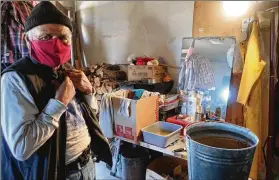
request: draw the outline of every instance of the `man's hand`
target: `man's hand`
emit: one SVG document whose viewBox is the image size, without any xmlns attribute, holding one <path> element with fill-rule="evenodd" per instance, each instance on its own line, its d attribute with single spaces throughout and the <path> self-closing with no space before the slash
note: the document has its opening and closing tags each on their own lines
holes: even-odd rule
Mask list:
<svg viewBox="0 0 279 180">
<path fill-rule="evenodd" d="M 90 82 L 84 73 L 80 70 L 72 69 L 74 70 L 68 70 L 66 73 L 72 81 L 74 86 L 80 91 L 87 95 L 92 93 L 92 86 Z"/>
<path fill-rule="evenodd" d="M 59 100 L 61 102 L 65 105 L 67 106 L 70 101 L 72 100 L 75 95 L 75 88 L 72 81 L 71 81 L 69 77 L 66 77 L 64 81 L 57 90 L 56 92 L 55 99 Z"/>
</svg>

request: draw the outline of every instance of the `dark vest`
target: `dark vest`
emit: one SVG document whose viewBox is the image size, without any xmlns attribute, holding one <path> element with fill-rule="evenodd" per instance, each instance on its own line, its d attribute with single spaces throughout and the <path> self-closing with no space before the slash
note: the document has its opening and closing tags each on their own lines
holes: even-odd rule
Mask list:
<svg viewBox="0 0 279 180">
<path fill-rule="evenodd" d="M 24 161 L 19 161 L 14 158 L 9 148 L 3 135 L 0 137 L 2 138 L 1 143 L 2 152 L 1 169 L 2 175 L 1 179 L 6 179 L 19 180 L 24 179 L 37 180 L 54 180 L 56 179 L 61 180 L 65 179 L 65 162 L 66 132 L 67 132 L 65 120 L 65 112 L 61 117 L 59 123 L 59 128 L 54 133 L 51 138 L 34 153 L 33 153 L 31 157 Z M 34 100 L 36 105 L 41 113 L 44 108 L 50 99 L 55 97 L 55 88 L 51 80 L 61 80 L 60 76 L 53 71 L 52 69 L 45 66 L 34 63 L 29 57 L 25 57 L 12 65 L 3 71 L 2 75 L 7 72 L 14 71 L 18 73 L 25 83 Z M 90 145 L 94 155 L 98 160 L 102 160 L 112 167 L 112 155 L 107 140 L 103 135 L 96 117 L 93 110 L 86 102 L 82 93 L 78 92 L 77 91 L 76 96 L 81 107 L 83 116 L 85 120 L 91 139 L 91 143 Z"/>
</svg>

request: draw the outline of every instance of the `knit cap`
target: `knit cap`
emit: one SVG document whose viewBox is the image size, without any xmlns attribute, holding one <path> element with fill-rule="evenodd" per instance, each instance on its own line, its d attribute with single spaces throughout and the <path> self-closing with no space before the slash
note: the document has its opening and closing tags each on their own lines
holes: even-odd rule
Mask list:
<svg viewBox="0 0 279 180">
<path fill-rule="evenodd" d="M 72 32 L 72 25 L 70 19 L 65 15 L 54 5 L 51 2 L 47 1 L 42 1 L 33 8 L 29 16 L 27 17 L 25 25 L 25 32 L 26 32 L 37 26 L 45 24 L 59 24 L 64 25 L 70 29 Z"/>
</svg>

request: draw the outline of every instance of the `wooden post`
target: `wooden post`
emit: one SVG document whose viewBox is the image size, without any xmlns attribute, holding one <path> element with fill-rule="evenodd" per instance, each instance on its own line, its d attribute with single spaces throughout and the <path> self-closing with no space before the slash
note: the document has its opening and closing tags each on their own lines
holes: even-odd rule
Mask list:
<svg viewBox="0 0 279 180">
<path fill-rule="evenodd" d="M 271 18 L 270 31 L 270 80 L 269 93 L 270 97 L 269 104 L 269 124 L 268 131 L 267 144 L 267 148 L 266 155 L 267 153 L 266 172 L 266 180 L 271 180 L 273 175 L 272 168 L 273 163 L 272 162 L 273 152 L 273 148 L 272 144 L 274 136 L 274 124 L 275 118 L 274 120 L 275 104 L 275 77 L 274 66 L 276 63 L 275 64 L 274 50 L 275 42 L 274 44 L 275 32 L 275 14 L 273 13 Z"/>
</svg>

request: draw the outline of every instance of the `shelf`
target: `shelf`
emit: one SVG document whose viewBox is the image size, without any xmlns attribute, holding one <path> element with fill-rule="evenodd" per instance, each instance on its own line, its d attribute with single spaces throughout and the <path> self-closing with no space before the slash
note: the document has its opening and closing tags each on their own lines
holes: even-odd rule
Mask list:
<svg viewBox="0 0 279 180">
<path fill-rule="evenodd" d="M 173 151 L 182 148 L 186 148 L 185 140 L 184 137 L 181 136 L 180 139 L 170 145 L 165 148 L 158 147 L 141 141 L 137 144 L 135 145 L 138 145 L 142 147 L 146 148 L 159 152 L 164 153 L 164 154 L 176 157 L 187 160 L 187 155 L 186 151 L 179 152 L 175 152 Z M 127 141 L 127 140 L 123 138 L 115 137 L 116 138 L 121 140 L 122 141 L 128 142 L 134 144 L 136 144 L 131 141 Z"/>
<path fill-rule="evenodd" d="M 170 145 L 165 148 L 158 147 L 144 142 L 140 142 L 139 145 L 146 148 L 156 151 L 172 156 L 176 157 L 187 160 L 187 155 L 186 151 L 180 152 L 174 152 L 174 150 L 182 148 L 186 148 L 186 146 L 185 142 L 184 137 L 180 137 L 180 139 Z"/>
<path fill-rule="evenodd" d="M 171 144 L 165 148 L 158 147 L 141 141 L 137 144 L 135 145 L 138 145 L 142 147 L 150 149 L 155 151 L 160 152 L 167 155 L 187 160 L 187 155 L 186 151 L 178 152 L 174 152 L 175 150 L 183 148 L 186 148 L 184 137 L 181 136 L 180 139 L 175 142 Z M 130 141 L 128 141 L 124 139 L 117 137 L 113 137 L 116 138 L 116 148 L 113 157 L 113 165 L 111 169 L 111 175 L 114 176 L 116 175 L 117 165 L 118 158 L 120 147 L 121 141 L 129 142 L 130 143 L 135 144 Z"/>
</svg>

